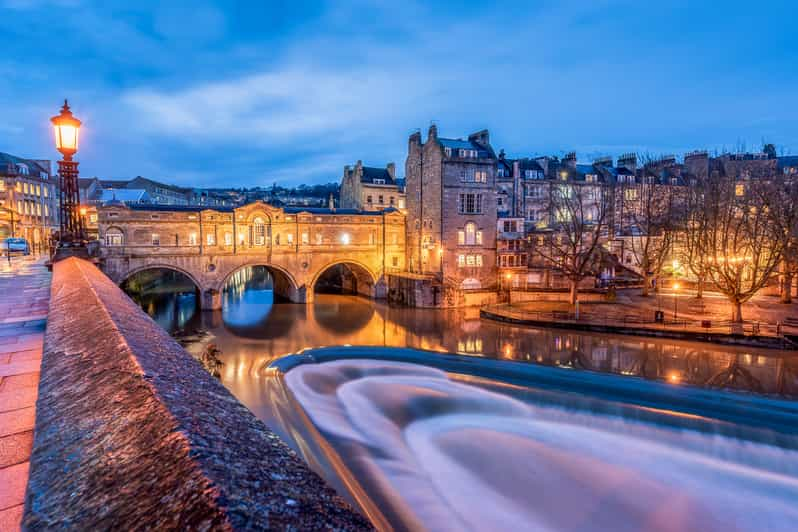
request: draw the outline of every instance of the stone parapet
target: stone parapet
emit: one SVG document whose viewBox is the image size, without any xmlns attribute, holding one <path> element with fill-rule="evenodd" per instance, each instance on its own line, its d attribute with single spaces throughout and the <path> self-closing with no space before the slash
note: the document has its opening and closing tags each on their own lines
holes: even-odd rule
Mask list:
<svg viewBox="0 0 798 532">
<path fill-rule="evenodd" d="M 347 504 L 271 432 L 90 262 L 70 257 L 55 264 L 41 370 L 34 442 L 23 525 L 27 529 L 292 529 L 301 530 L 325 528 L 355 530 L 371 528 L 369 522 Z"/>
</svg>

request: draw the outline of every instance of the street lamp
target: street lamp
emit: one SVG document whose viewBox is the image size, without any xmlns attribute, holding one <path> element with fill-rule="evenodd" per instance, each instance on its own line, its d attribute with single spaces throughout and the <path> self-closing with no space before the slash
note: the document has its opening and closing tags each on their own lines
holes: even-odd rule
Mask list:
<svg viewBox="0 0 798 532">
<path fill-rule="evenodd" d="M 60 113 L 60 114 L 51 118 L 54 129 L 56 148 L 63 155 L 63 159 L 58 162 L 60 184 L 59 212 L 60 220 L 59 248 L 84 247 L 85 234 L 82 219 L 79 213 L 78 163 L 72 159 L 78 150 L 79 133 L 81 121 L 74 117 L 66 99 Z"/>
</svg>

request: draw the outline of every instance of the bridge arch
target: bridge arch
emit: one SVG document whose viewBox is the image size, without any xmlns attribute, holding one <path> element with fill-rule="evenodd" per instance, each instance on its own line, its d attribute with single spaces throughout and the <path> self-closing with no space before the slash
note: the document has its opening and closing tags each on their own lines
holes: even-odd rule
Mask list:
<svg viewBox="0 0 798 532">
<path fill-rule="evenodd" d="M 198 292 L 202 293 L 204 288 L 202 283 L 190 271 L 174 265 L 166 263 L 154 263 L 134 268 L 126 272 L 119 281 L 118 286 L 122 287 L 126 282 L 136 275 L 143 272 L 153 270 L 170 270 L 181 274 L 188 278 L 194 285 Z"/>
<path fill-rule="evenodd" d="M 218 294 L 221 294 L 228 283 L 235 274 L 249 268 L 258 267 L 262 267 L 267 269 L 272 277 L 274 293 L 292 302 L 304 302 L 304 287 L 300 287 L 295 277 L 286 269 L 280 266 L 275 265 L 262 260 L 256 260 L 235 266 L 226 274 L 215 288 Z M 221 308 L 221 300 L 217 305 L 212 308 Z"/>
<path fill-rule="evenodd" d="M 328 263 L 318 269 L 312 280 L 308 285 L 308 294 L 315 293 L 319 280 L 334 267 L 342 267 L 350 275 L 344 277 L 342 289 L 372 298 L 381 297 L 382 290 L 379 287 L 384 284 L 379 275 L 372 270 L 369 266 L 361 262 L 350 259 L 340 259 Z"/>
</svg>

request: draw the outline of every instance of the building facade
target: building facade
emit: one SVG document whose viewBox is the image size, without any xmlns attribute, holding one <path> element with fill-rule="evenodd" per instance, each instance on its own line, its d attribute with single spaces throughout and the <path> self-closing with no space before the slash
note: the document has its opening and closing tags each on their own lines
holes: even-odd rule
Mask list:
<svg viewBox="0 0 798 532">
<path fill-rule="evenodd" d="M 490 143 L 488 130 L 470 134 L 466 140 L 438 137 L 437 126 L 431 125 L 425 143 L 418 132 L 410 136 L 405 170 L 407 202 L 407 243 L 409 272 L 438 280 L 444 295 L 443 306 L 459 306 L 464 299 L 464 291 L 495 290 L 497 285 L 496 246 L 497 205 L 496 182 L 497 157 Z"/>
<path fill-rule="evenodd" d="M 354 166 L 345 166 L 340 188 L 340 208 L 360 209 L 368 211 L 375 211 L 387 208 L 395 208 L 401 211 L 405 210 L 406 195 L 396 179 L 395 163 L 388 163 L 385 168 L 379 168 L 363 166 L 362 161 L 358 160 Z"/>
<path fill-rule="evenodd" d="M 26 159 L 0 152 L 0 238 L 19 237 L 27 239 L 31 247 L 36 250 L 45 249 L 53 232 L 58 230 L 58 187 L 57 178 L 51 174 L 51 162 L 47 160 L 38 160 Z"/>
</svg>

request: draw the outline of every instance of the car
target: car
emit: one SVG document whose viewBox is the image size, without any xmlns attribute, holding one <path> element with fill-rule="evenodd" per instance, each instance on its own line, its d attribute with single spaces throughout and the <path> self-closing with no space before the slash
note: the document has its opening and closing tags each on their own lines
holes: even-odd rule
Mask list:
<svg viewBox="0 0 798 532">
<path fill-rule="evenodd" d="M 2 253 L 28 255 L 30 252 L 30 247 L 27 240 L 23 238 L 17 238 L 12 237 L 4 239 L 2 246 Z"/>
</svg>

